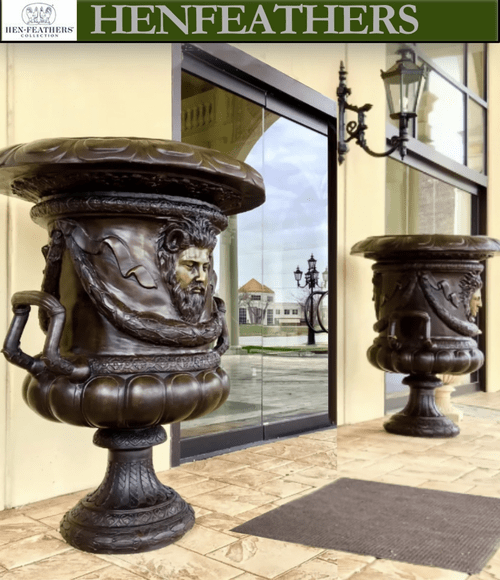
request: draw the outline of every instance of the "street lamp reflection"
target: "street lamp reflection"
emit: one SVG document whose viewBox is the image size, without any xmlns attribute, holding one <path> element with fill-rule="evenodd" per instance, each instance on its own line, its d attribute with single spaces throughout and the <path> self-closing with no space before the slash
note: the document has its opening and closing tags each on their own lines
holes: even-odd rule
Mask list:
<svg viewBox="0 0 500 580">
<path fill-rule="evenodd" d="M 328 292 L 326 289 L 328 285 L 328 268 L 326 268 L 322 274 L 323 283 L 319 282 L 319 272 L 316 268 L 317 261 L 312 254 L 308 261 L 308 269 L 305 275 L 305 282 L 303 286 L 300 283 L 303 273 L 298 265 L 294 275 L 298 288 L 309 288 L 309 294 L 304 307 L 305 313 L 305 318 L 308 328 L 308 340 L 307 345 L 316 345 L 315 334 L 323 332 L 328 333 L 327 322 L 327 300 Z M 316 326 L 319 325 L 319 330 Z"/>
</svg>

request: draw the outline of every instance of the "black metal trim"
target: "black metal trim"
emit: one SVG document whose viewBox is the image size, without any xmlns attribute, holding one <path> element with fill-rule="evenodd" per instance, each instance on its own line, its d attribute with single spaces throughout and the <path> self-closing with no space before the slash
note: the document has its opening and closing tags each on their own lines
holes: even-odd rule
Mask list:
<svg viewBox="0 0 500 580">
<path fill-rule="evenodd" d="M 264 424 L 264 440 L 274 439 L 287 436 L 296 435 L 317 429 L 329 427 L 332 423 L 329 418 L 328 414 L 323 413 L 295 417 L 274 423 Z"/>
<path fill-rule="evenodd" d="M 205 52 L 190 44 L 181 44 L 182 56 L 182 70 L 207 81 L 226 90 L 242 97 L 263 107 L 265 106 L 265 90 L 252 85 L 237 76 L 237 71 L 222 65 L 216 66 L 222 60 L 210 58 Z"/>
<path fill-rule="evenodd" d="M 326 136 L 328 133 L 328 126 L 324 119 L 324 114 L 318 115 L 315 110 L 305 107 L 294 102 L 287 101 L 269 92 L 266 95 L 266 103 L 265 108 L 274 113 L 298 123 Z M 300 105 L 300 111 L 296 108 Z"/>
<path fill-rule="evenodd" d="M 207 456 L 214 455 L 223 450 L 230 448 L 249 444 L 256 441 L 263 441 L 263 425 L 258 426 L 232 430 L 214 434 L 209 434 L 196 437 L 180 438 L 180 460 L 182 464 L 190 457 L 205 455 Z"/>
<path fill-rule="evenodd" d="M 485 293 L 484 288 L 488 287 L 489 260 L 485 260 L 483 274 L 483 306 L 479 312 L 479 316 L 478 325 L 482 333 L 478 338 L 478 345 L 480 350 L 486 354 L 486 342 L 488 314 L 488 300 L 485 300 Z M 473 233 L 482 234 L 487 234 L 487 195 L 481 195 L 473 206 L 474 212 L 473 229 Z M 484 365 L 477 371 L 479 384 L 482 391 L 487 391 L 487 370 L 489 358 L 486 356 Z"/>
<path fill-rule="evenodd" d="M 182 45 L 183 56 L 182 69 L 187 72 L 262 106 L 268 110 L 327 136 L 326 117 L 336 115 L 337 106 L 334 101 L 250 56 L 242 51 L 224 44 L 196 44 L 186 43 Z M 216 47 L 221 47 L 221 54 L 216 56 Z M 228 57 L 229 61 L 222 60 L 222 56 Z"/>
<path fill-rule="evenodd" d="M 217 433 L 194 437 L 185 438 L 180 440 L 180 463 L 191 462 L 194 458 L 209 457 L 226 453 L 239 447 L 243 448 L 253 444 L 258 445 L 270 440 L 289 437 L 304 433 L 334 426 L 326 413 L 295 417 L 278 422 Z"/>
<path fill-rule="evenodd" d="M 328 310 L 328 328 L 333 330 L 328 334 L 328 376 L 329 402 L 328 413 L 330 421 L 334 424 L 338 424 L 337 385 L 337 363 L 338 334 L 337 327 L 338 322 L 337 311 L 337 275 L 338 250 L 337 246 L 338 232 L 338 201 L 337 197 L 338 173 L 337 157 L 338 153 L 336 124 L 329 124 L 328 143 L 329 150 L 328 157 L 328 190 L 330 194 L 328 201 L 328 245 L 329 249 L 328 260 L 328 278 L 329 298 L 332 302 Z"/>
<path fill-rule="evenodd" d="M 254 449 L 266 444 L 278 441 L 283 442 L 290 438 L 294 438 L 297 434 L 289 434 L 275 439 L 259 440 L 241 445 L 236 445 L 229 448 L 225 447 L 217 451 L 212 451 L 204 454 L 204 453 L 187 457 L 180 463 L 187 463 L 202 460 L 213 457 L 223 455 L 241 450 Z M 328 430 L 334 430 L 338 426 L 329 424 L 327 427 L 322 426 L 316 429 L 308 429 L 303 433 L 311 433 L 322 432 Z"/>
<path fill-rule="evenodd" d="M 474 195 L 481 193 L 482 188 L 486 188 L 488 183 L 487 176 L 465 166 L 434 150 L 434 149 L 414 138 L 410 137 L 408 144 L 408 152 L 405 158 L 404 163 L 436 178 L 447 182 Z M 386 124 L 386 135 L 388 144 L 393 136 L 399 133 L 393 125 Z M 401 161 L 398 155 L 395 153 L 389 156 L 397 161 Z"/>
<path fill-rule="evenodd" d="M 226 43 L 184 43 L 183 48 L 184 57 L 191 57 L 223 71 L 225 75 L 231 75 L 240 82 L 245 82 L 249 86 L 259 87 L 263 91 L 280 96 L 286 100 L 294 100 L 300 102 L 302 106 L 316 111 L 322 115 L 337 117 L 337 107 L 336 102 L 320 93 L 240 50 Z M 183 66 L 192 66 L 185 59 Z M 245 93 L 245 98 L 250 98 Z"/>
</svg>

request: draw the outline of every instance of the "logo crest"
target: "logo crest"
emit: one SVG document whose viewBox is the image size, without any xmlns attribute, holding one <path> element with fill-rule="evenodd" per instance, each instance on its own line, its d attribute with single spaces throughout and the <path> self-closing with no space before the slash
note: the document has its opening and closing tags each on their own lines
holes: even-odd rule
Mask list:
<svg viewBox="0 0 500 580">
<path fill-rule="evenodd" d="M 56 18 L 56 13 L 54 7 L 51 5 L 44 3 L 37 2 L 26 5 L 22 11 L 22 18 L 25 24 L 48 25 L 53 24 Z"/>
</svg>

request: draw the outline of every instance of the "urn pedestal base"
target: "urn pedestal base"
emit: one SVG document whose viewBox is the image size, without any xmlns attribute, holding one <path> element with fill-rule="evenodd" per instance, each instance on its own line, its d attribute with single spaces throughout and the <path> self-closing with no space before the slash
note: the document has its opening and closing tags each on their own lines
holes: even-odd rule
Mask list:
<svg viewBox="0 0 500 580">
<path fill-rule="evenodd" d="M 402 381 L 410 387 L 409 399 L 405 408 L 391 417 L 384 425 L 384 429 L 389 433 L 415 437 L 442 438 L 449 438 L 457 436 L 460 431 L 458 426 L 440 412 L 435 403 L 434 389 L 443 385 L 442 381 L 432 375 L 410 375 Z"/>
<path fill-rule="evenodd" d="M 174 490 L 162 484 L 156 476 L 152 462 L 152 447 L 166 441 L 166 433 L 162 426 L 144 429 L 99 429 L 94 436 L 94 444 L 109 449 L 108 468 L 104 479 L 99 488 L 84 498 L 63 517 L 60 528 L 63 538 L 74 547 L 87 552 L 117 554 L 145 552 L 166 546 L 184 535 L 194 524 L 194 510 Z"/>
</svg>

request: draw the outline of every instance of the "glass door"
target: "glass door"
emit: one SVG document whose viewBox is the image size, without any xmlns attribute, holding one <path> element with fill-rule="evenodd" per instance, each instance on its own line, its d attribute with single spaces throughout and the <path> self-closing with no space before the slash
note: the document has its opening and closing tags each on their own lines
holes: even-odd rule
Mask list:
<svg viewBox="0 0 500 580">
<path fill-rule="evenodd" d="M 250 212 L 230 217 L 228 229 L 221 234 L 214 258 L 218 279 L 218 295 L 226 301 L 231 347 L 221 363 L 231 379 L 231 393 L 225 404 L 218 410 L 202 418 L 181 423 L 181 457 L 196 455 L 264 439 L 289 431 L 294 420 L 299 420 L 302 430 L 328 424 L 328 344 L 326 332 L 314 332 L 314 344 L 310 344 L 305 308 L 311 289 L 298 287 L 294 274 L 297 267 L 307 272 L 309 258 L 314 255 L 319 273 L 315 297 L 316 303 L 326 290 L 328 255 L 327 197 L 328 193 L 328 140 L 326 136 L 266 109 L 264 96 L 260 105 L 188 73 L 182 72 L 182 140 L 191 144 L 217 149 L 248 163 L 263 175 L 266 186 L 266 203 Z M 321 303 L 323 321 L 327 320 L 327 296 Z M 287 424 L 284 430 L 273 426 Z M 322 330 L 315 319 L 315 330 Z"/>
<path fill-rule="evenodd" d="M 326 136 L 277 115 L 273 115 L 274 121 L 264 134 L 264 176 L 268 200 L 262 210 L 262 276 L 264 283 L 274 291 L 273 312 L 263 326 L 262 355 L 263 420 L 267 429 L 272 431 L 271 424 L 322 413 L 328 408 L 328 333 L 315 331 L 312 337 L 305 319 L 309 311 L 310 294 L 314 292 L 313 319 L 318 305 L 323 311 L 328 301 L 319 299 L 326 290 L 328 258 L 328 223 L 327 212 L 328 190 L 328 140 Z M 312 289 L 305 284 L 310 256 L 316 260 L 318 284 Z M 298 269 L 304 272 L 298 286 L 293 273 Z M 312 320 L 317 331 L 321 330 L 316 320 Z"/>
</svg>

